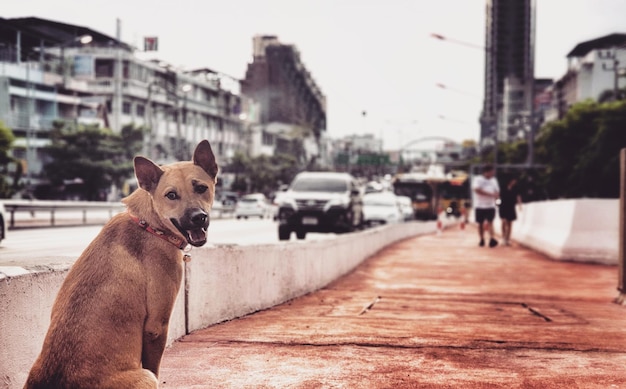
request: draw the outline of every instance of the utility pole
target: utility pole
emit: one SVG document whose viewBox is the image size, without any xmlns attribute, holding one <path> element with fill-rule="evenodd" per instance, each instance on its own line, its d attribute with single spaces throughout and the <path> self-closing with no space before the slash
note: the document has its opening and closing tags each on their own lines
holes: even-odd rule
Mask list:
<svg viewBox="0 0 626 389">
<path fill-rule="evenodd" d="M 620 151 L 620 186 L 619 219 L 620 223 L 619 240 L 618 275 L 618 296 L 615 300 L 615 302 L 621 305 L 626 305 L 626 148 Z"/>
<path fill-rule="evenodd" d="M 116 49 L 116 59 L 114 69 L 114 95 L 113 100 L 114 126 L 114 131 L 120 133 L 121 129 L 122 92 L 122 80 L 123 74 L 121 54 L 122 47 L 121 46 L 121 21 L 118 17 L 116 21 L 116 37 L 118 45 Z"/>
</svg>

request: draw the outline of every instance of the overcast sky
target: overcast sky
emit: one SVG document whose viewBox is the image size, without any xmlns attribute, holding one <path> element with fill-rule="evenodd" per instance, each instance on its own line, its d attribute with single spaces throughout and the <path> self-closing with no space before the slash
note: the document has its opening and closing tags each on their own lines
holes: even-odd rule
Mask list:
<svg viewBox="0 0 626 389">
<path fill-rule="evenodd" d="M 252 37 L 256 34 L 276 34 L 281 42 L 297 45 L 303 61 L 327 98 L 328 134 L 332 137 L 369 133 L 383 137 L 385 149 L 392 149 L 424 136 L 445 136 L 456 140 L 477 139 L 479 132 L 478 120 L 482 104 L 484 69 L 484 55 L 481 49 L 460 43 L 484 45 L 485 0 L 252 0 L 206 1 L 182 0 L 159 3 L 153 0 L 26 0 L 22 1 L 5 1 L 0 11 L 0 16 L 9 18 L 34 16 L 87 27 L 115 37 L 117 17 L 122 21 L 122 40 L 140 47 L 143 36 L 159 36 L 159 58 L 185 69 L 208 67 L 242 79 L 252 56 Z M 536 77 L 559 78 L 566 72 L 566 55 L 577 43 L 616 32 L 626 33 L 626 0 L 537 0 Z M 433 40 L 431 32 L 446 36 L 450 41 Z M 446 85 L 447 89 L 437 88 L 437 83 Z"/>
</svg>

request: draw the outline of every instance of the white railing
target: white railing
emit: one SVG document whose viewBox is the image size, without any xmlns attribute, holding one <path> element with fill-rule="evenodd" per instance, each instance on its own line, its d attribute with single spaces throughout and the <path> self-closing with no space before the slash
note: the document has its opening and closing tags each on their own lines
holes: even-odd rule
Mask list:
<svg viewBox="0 0 626 389">
<path fill-rule="evenodd" d="M 56 226 L 58 213 L 74 214 L 71 220 L 72 224 L 78 225 L 91 223 L 88 220 L 88 214 L 96 214 L 100 216 L 99 222 L 101 222 L 103 212 L 108 214 L 107 221 L 115 214 L 125 210 L 125 206 L 120 202 L 71 201 L 22 200 L 5 199 L 0 201 L 9 215 L 8 229 L 48 226 Z M 218 203 L 213 206 L 212 213 L 213 217 L 221 218 L 229 215 L 234 212 L 234 207 L 230 206 L 224 206 Z M 49 213 L 49 218 L 33 217 L 29 218 L 27 223 L 22 219 L 18 220 L 15 213 L 23 213 L 32 215 L 41 214 L 42 212 Z M 67 220 L 62 224 L 67 226 Z"/>
</svg>

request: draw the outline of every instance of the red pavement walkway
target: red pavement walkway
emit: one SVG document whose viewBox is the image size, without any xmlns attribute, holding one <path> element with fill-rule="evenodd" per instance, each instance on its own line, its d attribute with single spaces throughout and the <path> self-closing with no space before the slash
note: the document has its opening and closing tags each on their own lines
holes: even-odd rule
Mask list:
<svg viewBox="0 0 626 389">
<path fill-rule="evenodd" d="M 476 229 L 453 228 L 441 234 L 411 238 L 388 247 L 366 261 L 353 272 L 319 291 L 276 307 L 193 333 L 176 342 L 164 355 L 160 377 L 161 388 L 562 388 L 626 388 L 626 307 L 612 303 L 617 294 L 617 267 L 611 266 L 556 262 L 521 247 L 478 248 Z"/>
</svg>

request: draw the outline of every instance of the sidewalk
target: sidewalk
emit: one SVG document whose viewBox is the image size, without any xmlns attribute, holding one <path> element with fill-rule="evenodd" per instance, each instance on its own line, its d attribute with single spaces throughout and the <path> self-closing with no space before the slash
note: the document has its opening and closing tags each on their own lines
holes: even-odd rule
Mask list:
<svg viewBox="0 0 626 389">
<path fill-rule="evenodd" d="M 162 388 L 554 388 L 626 388 L 626 307 L 612 303 L 617 294 L 617 267 L 553 261 L 520 247 L 479 248 L 476 229 L 469 227 L 463 231 L 456 227 L 440 234 L 413 238 L 390 246 L 371 258 L 350 274 L 319 291 L 265 311 L 198 331 L 185 337 L 166 350 L 159 376 Z"/>
</svg>

